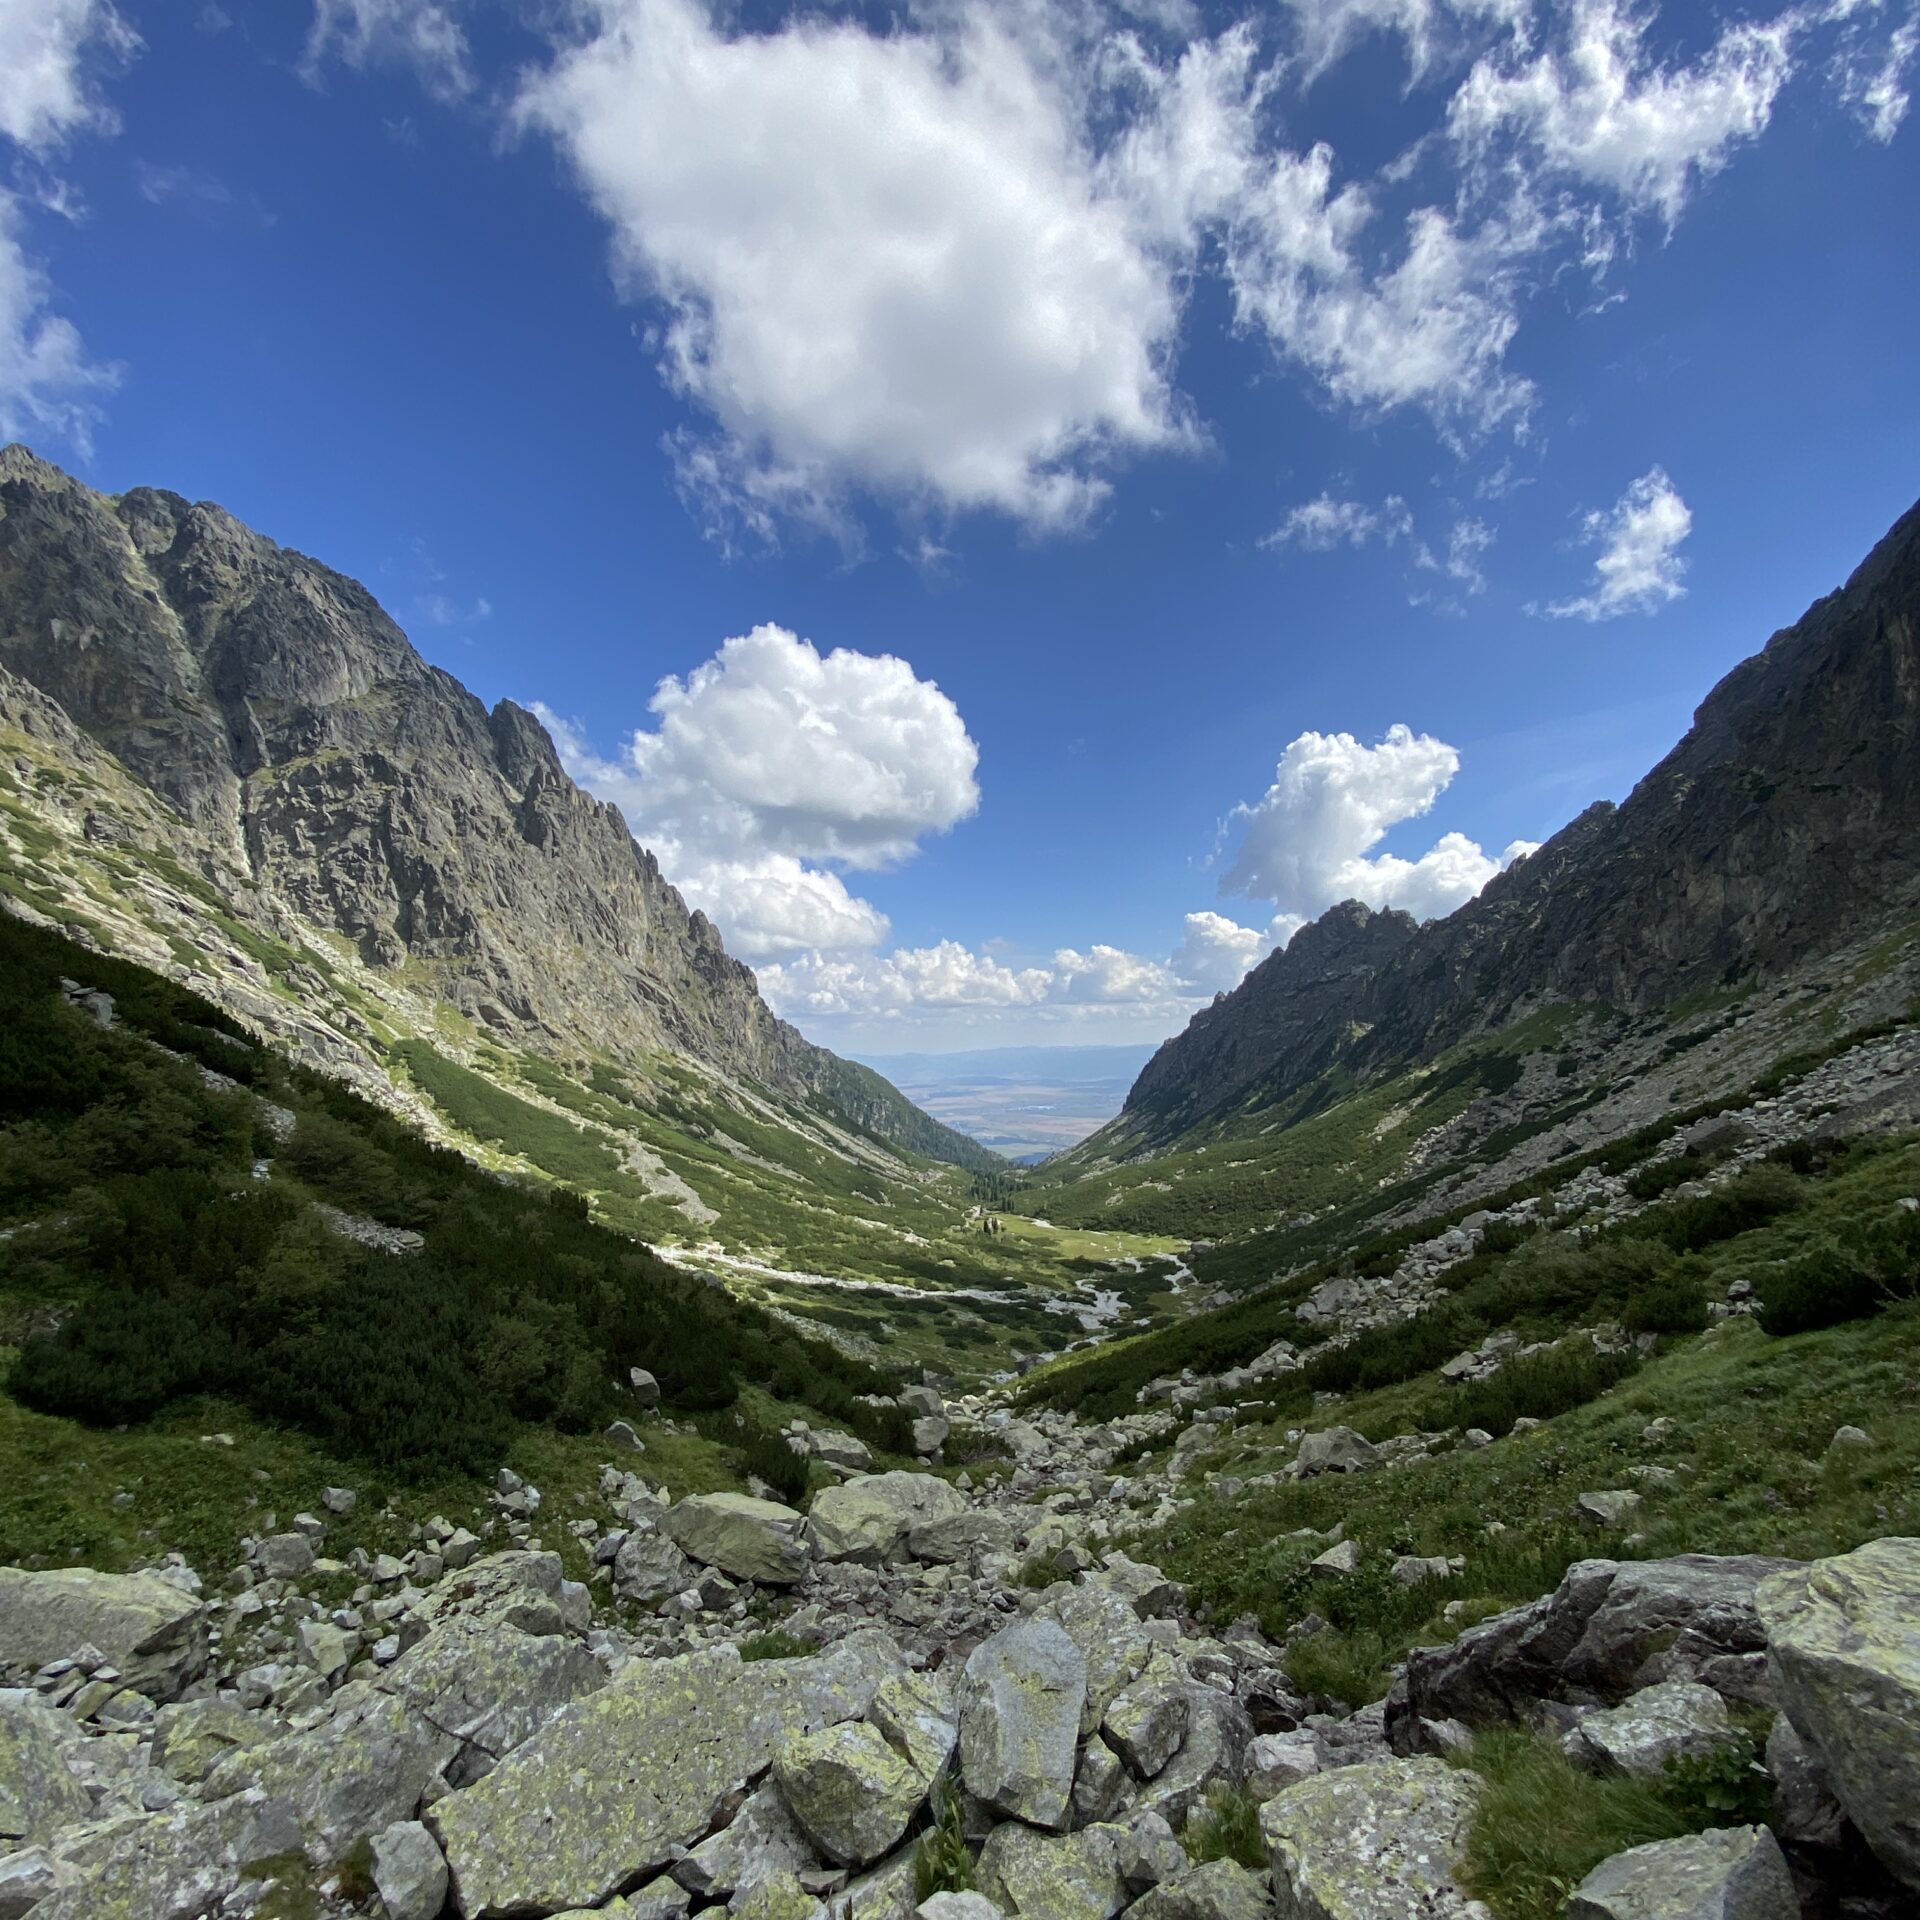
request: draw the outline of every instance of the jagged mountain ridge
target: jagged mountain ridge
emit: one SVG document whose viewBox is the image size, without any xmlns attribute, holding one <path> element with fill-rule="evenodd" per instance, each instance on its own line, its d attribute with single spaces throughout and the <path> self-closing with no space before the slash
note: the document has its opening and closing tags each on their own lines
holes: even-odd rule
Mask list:
<svg viewBox="0 0 1920 1920">
<path fill-rule="evenodd" d="M 22 709 L 36 691 L 171 807 L 240 884 L 222 887 L 236 918 L 275 933 L 292 923 L 344 937 L 367 968 L 418 981 L 484 1031 L 557 1058 L 594 1050 L 622 1059 L 661 1051 L 829 1111 L 897 1146 L 972 1167 L 997 1164 L 993 1155 L 927 1117 L 878 1077 L 813 1045 L 772 1013 L 705 915 L 690 911 L 613 808 L 571 782 L 538 720 L 508 700 L 489 711 L 456 680 L 425 662 L 363 586 L 248 529 L 221 508 L 146 487 L 108 498 L 17 446 L 0 451 L 0 664 Z"/>
<path fill-rule="evenodd" d="M 1768 976 L 1920 906 L 1920 505 L 1903 516 L 1847 581 L 1726 676 L 1701 703 L 1688 734 L 1618 807 L 1599 802 L 1446 919 L 1426 924 L 1350 901 L 1331 908 L 1165 1044 L 1136 1080 L 1119 1119 L 1081 1151 L 1160 1146 L 1243 1105 L 1284 1099 L 1335 1066 L 1362 1077 L 1423 1063 L 1450 1045 L 1553 1003 L 1595 1003 L 1636 1013 L 1666 1006 L 1687 994 Z"/>
</svg>

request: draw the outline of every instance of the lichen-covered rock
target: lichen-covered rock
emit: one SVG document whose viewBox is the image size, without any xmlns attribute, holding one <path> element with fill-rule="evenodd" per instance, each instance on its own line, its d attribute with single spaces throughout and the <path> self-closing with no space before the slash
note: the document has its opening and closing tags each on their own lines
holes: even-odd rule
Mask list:
<svg viewBox="0 0 1920 1920">
<path fill-rule="evenodd" d="M 429 1784 L 458 1751 L 458 1740 L 433 1725 L 404 1700 L 357 1683 L 335 1695 L 333 1716 L 312 1729 L 229 1755 L 208 1775 L 201 1792 L 209 1802 L 254 1789 L 291 1808 L 298 1822 L 305 1850 L 318 1864 L 336 1863 L 373 1834 L 414 1817 Z"/>
<path fill-rule="evenodd" d="M 767 1585 L 792 1585 L 804 1576 L 808 1558 L 800 1537 L 802 1515 L 781 1503 L 725 1492 L 687 1496 L 667 1512 L 661 1523 L 665 1532 L 691 1559 L 736 1577 Z"/>
<path fill-rule="evenodd" d="M 1249 1744 L 1245 1762 L 1245 1785 L 1253 1797 L 1263 1803 L 1322 1769 L 1318 1746 L 1311 1732 L 1297 1731 L 1288 1733 L 1260 1734 Z"/>
<path fill-rule="evenodd" d="M 1761 1826 L 1717 1830 L 1633 1848 L 1602 1862 L 1576 1887 L 1565 1908 L 1565 1920 L 1798 1920 L 1800 1905 L 1784 1856 L 1770 1833 Z"/>
<path fill-rule="evenodd" d="M 0 1666 L 35 1670 L 89 1645 L 101 1652 L 131 1686 L 159 1701 L 171 1699 L 204 1670 L 207 1656 L 205 1617 L 200 1602 L 180 1587 L 149 1573 L 114 1575 L 83 1567 L 32 1572 L 0 1565 Z"/>
<path fill-rule="evenodd" d="M 1139 1791 L 1135 1805 L 1160 1812 L 1176 1828 L 1181 1827 L 1214 1788 L 1238 1788 L 1243 1781 L 1245 1757 L 1252 1738 L 1251 1720 L 1239 1702 L 1211 1687 L 1191 1682 L 1187 1689 L 1188 1714 L 1186 1734 L 1172 1758 Z"/>
<path fill-rule="evenodd" d="M 751 1884 L 732 1905 L 733 1920 L 826 1920 L 826 1909 L 818 1897 L 808 1892 L 791 1872 L 777 1870 Z"/>
<path fill-rule="evenodd" d="M 1136 1895 L 1183 1873 L 1190 1863 L 1188 1854 L 1168 1823 L 1158 1814 L 1147 1812 L 1134 1815 L 1126 1824 L 1118 1845 L 1117 1862 L 1123 1881 Z"/>
<path fill-rule="evenodd" d="M 634 1531 L 620 1545 L 613 1563 L 614 1588 L 622 1597 L 643 1605 L 655 1604 L 696 1584 L 698 1569 L 674 1541 L 658 1531 Z"/>
<path fill-rule="evenodd" d="M 1030 1619 L 1001 1630 L 975 1648 L 966 1663 L 959 1696 L 961 1769 L 968 1790 L 995 1810 L 1039 1827 L 1057 1828 L 1065 1822 L 1074 1778 L 1077 1742 L 1086 1691 L 1086 1660 L 1067 1633 L 1055 1621 Z"/>
<path fill-rule="evenodd" d="M 906 1672 L 882 1681 L 867 1717 L 886 1739 L 931 1786 L 952 1762 L 958 1739 L 960 1709 L 943 1674 Z"/>
<path fill-rule="evenodd" d="M 32 1909 L 34 1920 L 192 1920 L 219 1905 L 239 1885 L 246 1865 L 297 1854 L 302 1838 L 293 1810 L 284 1802 L 250 1790 L 209 1805 L 186 1801 L 171 1811 L 117 1823 L 60 1852 L 55 1861 L 61 1883 Z"/>
<path fill-rule="evenodd" d="M 35 1846 L 0 1855 L 0 1920 L 20 1920 L 60 1885 L 60 1868 L 46 1848 Z"/>
<path fill-rule="evenodd" d="M 914 1523 L 907 1534 L 907 1551 L 914 1560 L 937 1564 L 950 1564 L 968 1561 L 987 1554 L 1012 1552 L 1017 1534 L 1010 1518 L 992 1509 L 967 1509 Z"/>
<path fill-rule="evenodd" d="M 607 1673 L 578 1642 L 561 1635 L 534 1635 L 491 1620 L 457 1619 L 431 1632 L 382 1674 L 377 1686 L 405 1700 L 426 1722 L 460 1743 L 460 1751 L 446 1768 L 448 1782 L 458 1788 L 480 1777 L 501 1757 L 516 1748 L 564 1706 L 606 1685 Z"/>
<path fill-rule="evenodd" d="M 0 1854 L 51 1839 L 59 1828 L 90 1815 L 91 1797 L 66 1764 L 68 1750 L 80 1744 L 80 1736 L 69 1720 L 28 1691 L 0 1691 Z"/>
<path fill-rule="evenodd" d="M 729 1649 L 634 1663 L 606 1687 L 564 1708 L 477 1784 L 436 1802 L 427 1816 L 447 1855 L 457 1897 L 468 1918 L 598 1904 L 613 1892 L 661 1869 L 708 1832 L 721 1805 L 767 1767 L 782 1739 L 865 1715 L 883 1679 L 904 1669 L 898 1651 L 885 1636 L 867 1629 L 807 1658 L 742 1663 Z"/>
<path fill-rule="evenodd" d="M 247 1711 L 226 1698 L 215 1696 L 193 1701 L 174 1703 L 160 1708 L 155 1718 L 151 1763 L 182 1784 L 203 1781 L 218 1763 L 232 1753 L 264 1745 L 289 1733 L 286 1723 L 263 1713 Z"/>
<path fill-rule="evenodd" d="M 1590 1772 L 1657 1776 L 1671 1759 L 1703 1758 L 1732 1741 L 1733 1729 L 1725 1702 L 1713 1690 L 1696 1682 L 1674 1681 L 1639 1690 L 1617 1708 L 1595 1712 L 1581 1719 L 1563 1738 L 1563 1749 L 1575 1764 Z"/>
<path fill-rule="evenodd" d="M 831 1561 L 858 1560 L 875 1566 L 906 1551 L 912 1530 L 936 1522 L 955 1522 L 968 1511 L 965 1497 L 938 1476 L 901 1470 L 874 1475 L 862 1475 L 816 1493 L 809 1508 L 806 1531 L 808 1543 L 820 1558 Z"/>
<path fill-rule="evenodd" d="M 1160 1883 L 1136 1902 L 1129 1912 L 1139 1920 L 1271 1920 L 1274 1902 L 1265 1878 L 1229 1859 L 1220 1859 L 1190 1866 Z"/>
<path fill-rule="evenodd" d="M 983 1895 L 970 1891 L 936 1893 L 921 1903 L 915 1910 L 920 1920 L 1005 1920 L 1001 1910 Z"/>
<path fill-rule="evenodd" d="M 1137 1778 L 1145 1780 L 1157 1775 L 1180 1747 L 1189 1723 L 1188 1679 L 1169 1656 L 1157 1652 L 1146 1670 L 1110 1700 L 1101 1725 L 1106 1739 Z"/>
<path fill-rule="evenodd" d="M 1920 1539 L 1887 1538 L 1765 1581 L 1757 1601 L 1770 1637 L 1770 1661 L 1781 1705 L 1817 1759 L 1833 1792 L 1881 1862 L 1910 1887 L 1920 1888 Z"/>
<path fill-rule="evenodd" d="M 878 1728 L 863 1721 L 843 1723 L 785 1741 L 774 1753 L 774 1776 L 795 1820 L 824 1855 L 843 1866 L 863 1867 L 877 1860 L 899 1842 L 927 1794 L 932 1779 L 891 1746 Z"/>
<path fill-rule="evenodd" d="M 1141 1674 L 1154 1650 L 1136 1613 L 1124 1598 L 1107 1586 L 1090 1583 L 1050 1587 L 1034 1616 L 1059 1623 L 1086 1661 L 1087 1679 L 1080 1731 L 1083 1739 L 1095 1730 L 1116 1694 Z"/>
<path fill-rule="evenodd" d="M 672 1868 L 672 1878 L 682 1890 L 709 1899 L 725 1900 L 776 1870 L 797 1873 L 819 1866 L 815 1849 L 795 1821 L 780 1790 L 769 1780 L 748 1797 L 730 1824 L 706 1838 Z"/>
<path fill-rule="evenodd" d="M 843 1889 L 831 1896 L 828 1905 L 830 1920 L 911 1920 L 918 1900 L 916 1859 L 917 1845 L 911 1842 L 886 1860 L 849 1880 Z"/>
<path fill-rule="evenodd" d="M 1068 1827 L 1075 1830 L 1089 1825 L 1113 1821 L 1131 1804 L 1136 1787 L 1124 1764 L 1101 1736 L 1088 1740 L 1081 1749 L 1069 1805 Z"/>
<path fill-rule="evenodd" d="M 1113 1825 L 1094 1825 L 1072 1834 L 1048 1835 L 1013 1822 L 995 1828 L 983 1846 L 976 1869 L 978 1889 L 1007 1913 L 1023 1916 L 1023 1920 L 1111 1920 L 1128 1902 L 1128 1891 L 1118 1869 L 1118 1852 L 1125 1831 Z"/>
<path fill-rule="evenodd" d="M 1412 1912 L 1427 1920 L 1466 1920 L 1473 1906 L 1454 1878 L 1480 1785 L 1476 1777 L 1435 1760 L 1415 1759 L 1331 1770 L 1286 1789 L 1263 1808 L 1259 1825 L 1268 1850 L 1280 1920 L 1403 1920 Z"/>
<path fill-rule="evenodd" d="M 444 1905 L 449 1882 L 445 1861 L 431 1834 L 416 1821 L 396 1824 L 373 1837 L 370 1850 L 372 1876 L 388 1920 L 436 1920 Z"/>
<path fill-rule="evenodd" d="M 515 1549 L 477 1559 L 441 1580 L 415 1609 L 414 1619 L 427 1630 L 453 1618 L 484 1619 L 534 1635 L 560 1633 L 568 1626 L 562 1561 L 557 1553 Z"/>
<path fill-rule="evenodd" d="M 1341 1473 L 1370 1471 L 1384 1465 L 1383 1455 L 1363 1436 L 1349 1427 L 1337 1425 L 1302 1436 L 1293 1469 L 1298 1477 L 1312 1477 L 1331 1472 Z"/>
</svg>

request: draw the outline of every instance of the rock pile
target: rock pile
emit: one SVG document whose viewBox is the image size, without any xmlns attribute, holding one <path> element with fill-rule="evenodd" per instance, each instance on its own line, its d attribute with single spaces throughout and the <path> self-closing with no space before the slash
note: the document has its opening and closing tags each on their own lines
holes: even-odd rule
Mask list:
<svg viewBox="0 0 1920 1920">
<path fill-rule="evenodd" d="M 1175 1583 L 1112 1544 L 1129 1488 L 1107 1470 L 1116 1432 L 1000 1417 L 1014 1472 L 991 1490 L 910 1471 L 849 1476 L 799 1510 L 740 1494 L 669 1496 L 614 1465 L 601 1482 L 617 1525 L 575 1521 L 611 1616 L 530 1535 L 540 1492 L 503 1471 L 491 1523 L 525 1542 L 481 1557 L 474 1534 L 436 1523 L 408 1556 L 328 1560 L 322 1519 L 262 1534 L 217 1598 L 183 1565 L 135 1575 L 1 1570 L 0 1719 L 0 1920 L 261 1920 L 295 1909 L 329 1920 L 604 1914 L 659 1920 L 724 1909 L 736 1920 L 1357 1920 L 1483 1920 L 1458 1877 L 1481 1784 L 1455 1761 L 1479 1727 L 1519 1721 L 1552 1736 L 1583 1769 L 1641 1775 L 1731 1747 L 1738 1712 L 1771 1711 L 1772 1829 L 1732 1827 L 1619 1855 L 1587 1877 L 1568 1911 L 1587 1920 L 1711 1913 L 1733 1920 L 1790 1920 L 1795 1892 L 1844 1879 L 1852 1914 L 1875 1920 L 1920 1886 L 1920 1542 L 1891 1540 L 1815 1566 L 1751 1558 L 1581 1562 L 1552 1594 L 1409 1657 L 1383 1707 L 1317 1713 L 1251 1620 L 1214 1635 Z M 1180 1837 L 1198 1816 L 1235 1802 L 1257 1824 L 1262 1867 L 1190 1859 Z M 1334 1430 L 1305 1453 L 1302 1470 L 1368 1471 L 1366 1442 Z M 359 1580 L 350 1605 L 325 1609 L 308 1589 L 343 1575 Z M 1396 1579 L 1443 1578 L 1449 1566 L 1408 1559 Z"/>
</svg>

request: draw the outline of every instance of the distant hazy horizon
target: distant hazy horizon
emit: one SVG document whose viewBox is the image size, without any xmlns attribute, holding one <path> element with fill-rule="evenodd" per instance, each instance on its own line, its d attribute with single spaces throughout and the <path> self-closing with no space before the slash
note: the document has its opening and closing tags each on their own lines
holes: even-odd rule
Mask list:
<svg viewBox="0 0 1920 1920">
<path fill-rule="evenodd" d="M 1156 1049 L 1153 1044 L 1020 1046 L 857 1056 L 936 1118 L 1015 1160 L 1060 1151 L 1078 1143 L 1119 1112 L 1131 1084 Z"/>
</svg>

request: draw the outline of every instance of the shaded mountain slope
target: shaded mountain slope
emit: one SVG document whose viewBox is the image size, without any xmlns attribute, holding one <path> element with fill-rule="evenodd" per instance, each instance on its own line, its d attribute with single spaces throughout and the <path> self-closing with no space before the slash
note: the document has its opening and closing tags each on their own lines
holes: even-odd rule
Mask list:
<svg viewBox="0 0 1920 1920">
<path fill-rule="evenodd" d="M 1687 735 L 1618 808 L 1598 803 L 1447 919 L 1420 927 L 1407 915 L 1345 902 L 1302 931 L 1163 1047 L 1139 1077 L 1116 1124 L 1132 1145 L 1164 1145 L 1215 1117 L 1284 1099 L 1334 1067 L 1364 1077 L 1405 1067 L 1550 1004 L 1594 1004 L 1635 1013 L 1668 1006 L 1685 995 L 1760 981 L 1911 911 L 1920 895 L 1920 506 L 1897 523 L 1847 583 L 1731 672 L 1704 700 Z M 1106 1135 L 1080 1150 L 1097 1155 Z"/>
</svg>

